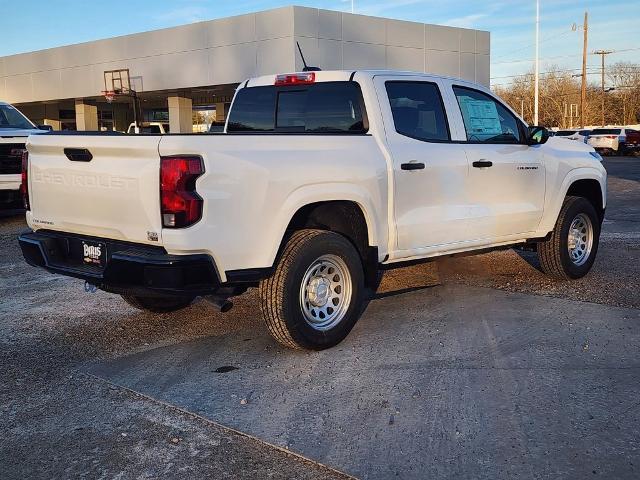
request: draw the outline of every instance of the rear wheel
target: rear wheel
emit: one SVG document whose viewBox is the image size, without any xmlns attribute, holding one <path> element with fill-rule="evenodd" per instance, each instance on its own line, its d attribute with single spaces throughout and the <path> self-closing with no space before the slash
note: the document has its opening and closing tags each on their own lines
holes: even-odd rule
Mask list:
<svg viewBox="0 0 640 480">
<path fill-rule="evenodd" d="M 599 243 L 600 229 L 600 223 L 598 215 L 591 203 L 583 197 L 568 196 L 565 200 L 553 231 L 549 240 L 538 244 L 538 255 L 542 269 L 546 274 L 561 279 L 577 279 L 586 275 L 590 270 L 595 259 Z"/>
<path fill-rule="evenodd" d="M 360 256 L 349 240 L 337 233 L 319 230 L 301 230 L 293 234 L 285 246 L 273 275 L 260 283 L 261 307 L 265 323 L 271 335 L 280 343 L 290 348 L 320 350 L 332 347 L 342 341 L 352 329 L 361 314 L 364 288 L 364 274 Z"/>
<path fill-rule="evenodd" d="M 180 310 L 189 306 L 193 302 L 194 298 L 192 297 L 145 297 L 123 294 L 122 297 L 129 305 L 135 308 L 156 313 L 166 313 Z"/>
</svg>

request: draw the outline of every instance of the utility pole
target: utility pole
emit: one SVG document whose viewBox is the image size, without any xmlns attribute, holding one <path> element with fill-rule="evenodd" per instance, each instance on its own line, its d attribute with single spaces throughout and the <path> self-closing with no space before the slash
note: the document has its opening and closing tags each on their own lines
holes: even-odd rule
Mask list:
<svg viewBox="0 0 640 480">
<path fill-rule="evenodd" d="M 614 52 L 611 51 L 603 50 L 598 50 L 593 53 L 601 56 L 601 78 L 602 100 L 602 126 L 605 127 L 605 66 L 605 56 Z"/>
<path fill-rule="evenodd" d="M 585 12 L 584 16 L 583 31 L 584 35 L 583 44 L 583 51 L 582 74 L 581 91 L 580 114 L 580 124 L 583 129 L 586 123 L 585 119 L 587 107 L 586 92 L 587 79 L 586 76 L 587 59 L 588 37 L 588 12 Z"/>
<path fill-rule="evenodd" d="M 536 0 L 536 21 L 535 44 L 535 75 L 534 98 L 534 125 L 538 126 L 539 118 L 539 35 L 540 13 L 540 1 Z"/>
</svg>

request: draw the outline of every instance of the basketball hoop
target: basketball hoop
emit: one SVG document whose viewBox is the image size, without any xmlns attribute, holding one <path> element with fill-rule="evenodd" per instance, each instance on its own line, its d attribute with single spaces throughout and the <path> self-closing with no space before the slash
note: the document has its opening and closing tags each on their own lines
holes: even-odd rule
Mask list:
<svg viewBox="0 0 640 480">
<path fill-rule="evenodd" d="M 112 103 L 116 95 L 115 91 L 109 90 L 105 91 L 102 92 L 102 93 L 108 103 Z"/>
</svg>

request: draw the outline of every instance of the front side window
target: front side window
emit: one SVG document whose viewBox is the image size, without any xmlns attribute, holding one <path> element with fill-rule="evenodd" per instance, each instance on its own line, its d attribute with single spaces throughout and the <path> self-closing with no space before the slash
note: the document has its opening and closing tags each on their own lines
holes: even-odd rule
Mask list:
<svg viewBox="0 0 640 480">
<path fill-rule="evenodd" d="M 423 141 L 449 141 L 450 137 L 446 118 L 440 93 L 436 84 L 427 82 L 391 81 L 385 83 L 390 103 L 394 122 L 396 130 L 399 134 Z"/>
<path fill-rule="evenodd" d="M 468 88 L 454 86 L 453 89 L 461 111 L 467 136 L 467 141 L 475 143 L 506 143 L 510 144 L 521 143 L 521 134 L 517 118 L 499 102 L 487 94 Z"/>
<path fill-rule="evenodd" d="M 243 88 L 237 95 L 230 113 L 227 132 L 249 132 L 253 131 L 293 133 L 364 133 L 368 130 L 360 86 L 354 82 L 321 82 L 312 85 L 304 86 L 286 86 L 282 87 L 270 86 Z"/>
</svg>

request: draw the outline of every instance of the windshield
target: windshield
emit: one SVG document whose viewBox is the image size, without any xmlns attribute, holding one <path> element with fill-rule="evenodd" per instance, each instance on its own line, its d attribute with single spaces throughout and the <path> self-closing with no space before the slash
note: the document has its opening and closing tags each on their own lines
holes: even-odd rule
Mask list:
<svg viewBox="0 0 640 480">
<path fill-rule="evenodd" d="M 35 129 L 36 127 L 21 113 L 11 105 L 0 105 L 0 129 Z"/>
<path fill-rule="evenodd" d="M 566 130 L 562 131 L 560 131 L 556 132 L 555 136 L 570 136 L 576 133 L 576 131 Z"/>
<path fill-rule="evenodd" d="M 621 129 L 604 128 L 600 129 L 596 129 L 592 130 L 591 135 L 620 135 L 621 131 Z"/>
</svg>

